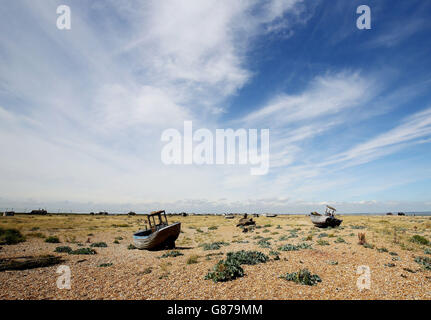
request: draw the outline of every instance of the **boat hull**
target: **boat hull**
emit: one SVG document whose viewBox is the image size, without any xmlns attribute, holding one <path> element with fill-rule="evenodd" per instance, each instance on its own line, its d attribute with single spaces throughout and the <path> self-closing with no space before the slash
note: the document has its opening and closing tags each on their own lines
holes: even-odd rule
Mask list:
<svg viewBox="0 0 431 320">
<path fill-rule="evenodd" d="M 329 227 L 336 227 L 340 225 L 342 221 L 342 220 L 335 218 L 331 216 L 321 216 L 310 215 L 311 220 L 316 227 L 324 228 Z"/>
<path fill-rule="evenodd" d="M 133 237 L 134 241 L 134 245 L 139 249 L 151 250 L 155 250 L 175 247 L 175 242 L 178 237 L 180 233 L 181 227 L 181 223 L 174 223 L 174 224 L 167 226 L 156 231 L 152 233 L 147 236 L 143 235 L 146 231 L 139 231 L 135 233 Z"/>
</svg>

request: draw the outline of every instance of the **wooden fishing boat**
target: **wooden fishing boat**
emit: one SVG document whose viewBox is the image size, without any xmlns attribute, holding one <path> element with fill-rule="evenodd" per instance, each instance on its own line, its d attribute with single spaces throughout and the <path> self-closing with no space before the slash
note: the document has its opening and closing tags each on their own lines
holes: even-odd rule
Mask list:
<svg viewBox="0 0 431 320">
<path fill-rule="evenodd" d="M 335 213 L 336 209 L 332 207 L 328 206 L 327 207 L 324 215 L 320 214 L 316 212 L 312 212 L 310 215 L 311 220 L 313 224 L 317 227 L 323 228 L 330 227 L 335 227 L 340 225 L 342 221 L 342 220 L 335 218 Z"/>
<path fill-rule="evenodd" d="M 181 223 L 176 223 L 169 225 L 167 220 L 165 210 L 153 212 L 147 216 L 149 224 L 149 229 L 146 225 L 146 230 L 141 230 L 135 233 L 133 237 L 134 241 L 134 245 L 139 249 L 154 250 L 169 248 L 175 248 L 175 242 L 178 237 L 180 233 L 181 227 Z M 159 219 L 156 222 L 156 217 Z M 162 218 L 163 213 L 164 222 Z"/>
</svg>

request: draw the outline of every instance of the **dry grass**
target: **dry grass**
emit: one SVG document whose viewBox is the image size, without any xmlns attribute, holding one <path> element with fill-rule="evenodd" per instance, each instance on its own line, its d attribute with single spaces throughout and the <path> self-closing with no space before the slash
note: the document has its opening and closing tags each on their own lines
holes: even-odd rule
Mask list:
<svg viewBox="0 0 431 320">
<path fill-rule="evenodd" d="M 103 242 L 110 244 L 116 239 L 123 238 L 120 243 L 103 248 L 98 248 L 96 255 L 78 255 L 60 254 L 72 271 L 72 290 L 60 290 L 56 289 L 56 266 L 28 270 L 0 272 L 0 299 L 431 299 L 430 271 L 423 268 L 414 261 L 416 257 L 425 255 L 423 250 L 430 247 L 410 240 L 416 234 L 431 240 L 431 217 L 365 216 L 343 216 L 342 228 L 322 230 L 313 227 L 308 217 L 303 215 L 254 218 L 258 226 L 254 232 L 244 233 L 235 226 L 240 217 L 228 221 L 220 216 L 208 216 L 168 217 L 169 222 L 182 222 L 182 232 L 176 242 L 177 249 L 185 256 L 159 258 L 168 251 L 153 252 L 126 249 L 132 242 L 132 232 L 143 227 L 144 216 L 79 216 L 73 215 L 31 216 L 17 215 L 13 217 L 0 217 L 0 227 L 6 229 L 14 228 L 29 236 L 26 242 L 3 247 L 0 251 L 0 258 L 52 254 L 58 245 L 44 242 L 43 238 L 35 235 L 35 231 L 47 237 L 52 236 L 59 237 L 64 244 L 75 250 L 88 246 L 87 239 L 92 243 Z M 269 253 L 287 244 L 298 245 L 305 242 L 313 248 L 295 251 L 279 251 L 277 260 L 272 258 L 265 265 L 243 266 L 246 276 L 224 283 L 216 283 L 204 280 L 204 276 L 220 260 L 226 258 L 226 253 L 244 250 L 257 250 L 271 257 Z M 278 277 L 304 269 L 319 275 L 323 282 L 310 287 L 283 280 Z M 357 266 L 368 265 L 372 273 L 372 288 L 361 292 L 356 288 Z M 205 251 L 202 244 L 217 242 L 229 243 L 216 250 Z M 358 233 L 364 233 L 370 246 L 367 248 L 358 244 Z M 268 239 L 270 246 L 263 248 L 257 243 L 264 238 Z M 112 263 L 112 267 L 100 268 L 106 262 Z M 330 245 L 318 245 L 318 240 L 326 241 Z M 390 269 L 384 265 L 395 264 Z M 327 261 L 337 261 L 333 265 Z M 387 248 L 388 252 L 380 249 Z"/>
</svg>

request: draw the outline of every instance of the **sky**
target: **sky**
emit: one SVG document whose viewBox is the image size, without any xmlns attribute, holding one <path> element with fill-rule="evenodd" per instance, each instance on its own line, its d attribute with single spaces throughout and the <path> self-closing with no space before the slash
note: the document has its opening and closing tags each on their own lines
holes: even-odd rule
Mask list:
<svg viewBox="0 0 431 320">
<path fill-rule="evenodd" d="M 342 213 L 405 211 L 431 211 L 431 5 L 430 1 L 372 0 L 270 0 L 262 1 L 186 0 L 143 1 L 85 0 L 18 0 L 4 2 L 0 10 L 0 209 L 30 210 L 41 207 L 54 212 L 127 211 L 146 212 L 161 209 L 171 212 L 255 212 L 304 213 L 323 210 L 326 203 L 334 206 Z M 193 129 L 270 129 L 270 167 L 267 175 L 250 175 L 250 165 L 166 165 L 161 161 L 162 133 L 171 128 L 183 131 L 184 121 L 193 121 Z M 58 5 L 69 5 L 71 12 L 71 30 L 61 30 L 56 26 Z M 371 8 L 371 29 L 358 29 L 356 8 L 364 4 Z"/>
</svg>

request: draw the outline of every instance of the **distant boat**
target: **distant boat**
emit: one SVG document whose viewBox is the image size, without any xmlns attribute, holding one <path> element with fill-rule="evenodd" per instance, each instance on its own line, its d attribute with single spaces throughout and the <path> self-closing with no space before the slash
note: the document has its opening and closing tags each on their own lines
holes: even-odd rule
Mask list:
<svg viewBox="0 0 431 320">
<path fill-rule="evenodd" d="M 263 214 L 263 216 L 268 217 L 277 217 L 277 214 Z"/>
<path fill-rule="evenodd" d="M 168 248 L 175 248 L 175 242 L 179 235 L 181 227 L 181 223 L 176 223 L 169 225 L 167 220 L 165 210 L 158 211 L 153 212 L 147 216 L 150 228 L 145 230 L 141 230 L 135 233 L 133 237 L 134 241 L 134 245 L 139 249 L 154 250 Z M 156 216 L 158 219 L 158 224 L 155 218 Z M 164 220 L 163 222 L 162 216 L 163 212 Z"/>
<path fill-rule="evenodd" d="M 342 220 L 335 218 L 335 213 L 336 209 L 332 207 L 328 206 L 327 207 L 324 215 L 314 212 L 311 213 L 310 216 L 312 222 L 315 226 L 320 228 L 333 227 L 339 226 L 341 224 Z"/>
</svg>

